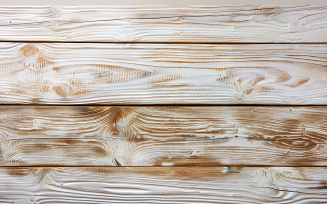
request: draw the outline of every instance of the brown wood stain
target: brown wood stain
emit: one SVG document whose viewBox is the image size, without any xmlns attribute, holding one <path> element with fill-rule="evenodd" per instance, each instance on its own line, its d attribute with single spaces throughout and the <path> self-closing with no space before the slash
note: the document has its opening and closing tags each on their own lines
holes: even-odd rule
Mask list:
<svg viewBox="0 0 327 204">
<path fill-rule="evenodd" d="M 88 6 L 79 7 L 55 6 L 23 6 L 0 7 L 0 145 L 0 202 L 21 204 L 44 203 L 292 203 L 327 203 L 327 155 L 325 119 L 327 99 L 327 62 L 326 57 L 327 7 L 323 6 Z"/>
</svg>

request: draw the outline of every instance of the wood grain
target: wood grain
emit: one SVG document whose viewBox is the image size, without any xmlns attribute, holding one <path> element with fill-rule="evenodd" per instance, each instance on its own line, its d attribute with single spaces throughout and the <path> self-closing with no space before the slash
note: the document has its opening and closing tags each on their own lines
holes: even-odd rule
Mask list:
<svg viewBox="0 0 327 204">
<path fill-rule="evenodd" d="M 140 167 L 113 167 L 109 168 L 12 168 L 0 169 L 0 202 L 5 203 L 25 204 L 54 203 L 158 203 L 266 203 L 327 203 L 326 179 L 327 175 L 327 168 L 310 168 L 306 167 L 296 168 L 285 167 L 265 168 L 214 167 L 154 167 L 150 168 Z"/>
<path fill-rule="evenodd" d="M 282 43 L 327 42 L 327 13 L 327 7 L 323 6 L 88 6 L 84 7 L 70 6 L 40 6 L 36 7 L 20 6 L 1 6 L 0 11 L 0 41 L 43 41 L 100 42 L 224 42 L 257 42 Z"/>
<path fill-rule="evenodd" d="M 276 45 L 269 44 L 261 45 L 242 45 L 230 44 L 226 45 L 192 44 L 124 44 L 74 43 L 43 44 L 23 43 L 0 43 L 0 104 L 9 104 L 122 104 L 235 104 L 327 104 L 327 45 L 317 44 L 295 45 L 284 44 Z"/>
<path fill-rule="evenodd" d="M 0 137 L 1 141 L 0 158 L 0 166 L 42 166 L 46 165 L 73 166 L 181 166 L 247 165 L 298 166 L 327 166 L 327 149 L 326 144 L 327 136 L 326 121 L 327 109 L 323 107 L 289 107 L 285 106 L 251 107 L 226 106 L 184 107 L 140 107 L 62 106 L 0 106 Z"/>
</svg>

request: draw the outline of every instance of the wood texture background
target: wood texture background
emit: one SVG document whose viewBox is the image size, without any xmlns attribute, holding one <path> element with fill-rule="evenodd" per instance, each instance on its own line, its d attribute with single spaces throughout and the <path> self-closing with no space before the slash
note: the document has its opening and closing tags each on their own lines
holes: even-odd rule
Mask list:
<svg viewBox="0 0 327 204">
<path fill-rule="evenodd" d="M 110 44 L 88 43 L 62 43 L 50 44 L 0 43 L 0 104 L 127 104 L 272 104 L 327 104 L 327 55 L 327 45 L 305 44 L 298 45 L 280 44 L 276 45 L 242 44 L 235 45 L 177 44 Z"/>
<path fill-rule="evenodd" d="M 327 203 L 327 130 L 325 121 L 327 117 L 327 6 L 98 6 L 76 7 L 68 6 L 5 6 L 0 9 L 0 203 L 28 204 L 57 203 L 242 203 Z"/>
<path fill-rule="evenodd" d="M 326 181 L 327 175 L 327 168 L 309 167 L 294 168 L 281 167 L 273 168 L 209 167 L 153 167 L 149 168 L 139 167 L 115 167 L 113 168 L 13 168 L 0 169 L 0 202 L 20 204 L 45 203 L 149 203 L 250 203 L 327 203 Z"/>
<path fill-rule="evenodd" d="M 150 166 L 211 165 L 253 165 L 288 166 L 325 166 L 327 162 L 327 149 L 326 145 L 327 135 L 326 123 L 327 111 L 325 107 L 277 107 L 273 106 L 265 107 L 211 106 L 201 107 L 126 107 L 50 106 L 2 106 L 0 110 L 0 129 L 1 149 L 0 166 L 40 166 L 44 165 L 85 166 Z"/>
<path fill-rule="evenodd" d="M 19 6 L 15 7 L 0 7 L 0 41 L 39 41 L 104 42 L 197 42 L 219 43 L 224 42 L 251 42 L 260 43 L 265 42 L 284 43 L 327 42 L 327 13 L 327 8 L 323 6 L 199 6 L 132 6 L 128 7 L 116 6 L 89 6 L 85 7 L 57 6 L 46 6 L 34 7 Z"/>
</svg>

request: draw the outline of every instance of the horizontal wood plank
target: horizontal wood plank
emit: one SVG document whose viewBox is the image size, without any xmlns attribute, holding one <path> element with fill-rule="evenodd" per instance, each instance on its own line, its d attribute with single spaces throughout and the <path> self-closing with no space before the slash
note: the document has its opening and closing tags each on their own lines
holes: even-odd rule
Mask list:
<svg viewBox="0 0 327 204">
<path fill-rule="evenodd" d="M 244 203 L 327 203 L 327 191 L 326 187 L 327 169 L 316 167 L 312 168 L 304 167 L 297 168 L 283 167 L 268 168 L 230 167 L 154 167 L 150 168 L 140 167 L 111 167 L 106 168 L 12 168 L 0 169 L 0 202 L 5 203 L 25 204 L 54 203 L 158 203 Z"/>
<path fill-rule="evenodd" d="M 0 11 L 0 41 L 37 41 L 108 42 L 225 42 L 263 42 L 282 43 L 327 42 L 327 7 L 323 6 L 83 6 L 40 6 L 36 7 L 30 6 L 1 6 Z"/>
<path fill-rule="evenodd" d="M 133 104 L 312 104 L 327 104 L 327 45 L 316 44 L 296 45 L 283 44 L 279 45 L 242 45 L 230 44 L 226 45 L 190 44 L 134 44 L 64 43 L 53 44 L 13 43 L 0 43 L 0 104 L 124 104 L 128 105 Z"/>
<path fill-rule="evenodd" d="M 0 106 L 0 137 L 1 141 L 0 158 L 0 166 L 40 166 L 44 165 L 75 166 L 168 166 L 195 165 L 199 166 L 218 165 L 259 165 L 282 166 L 327 166 L 327 149 L 326 145 L 327 135 L 326 123 L 327 111 L 326 107 L 299 107 L 275 106 L 259 107 L 245 106 L 165 107 L 138 107 L 64 106 Z"/>
</svg>

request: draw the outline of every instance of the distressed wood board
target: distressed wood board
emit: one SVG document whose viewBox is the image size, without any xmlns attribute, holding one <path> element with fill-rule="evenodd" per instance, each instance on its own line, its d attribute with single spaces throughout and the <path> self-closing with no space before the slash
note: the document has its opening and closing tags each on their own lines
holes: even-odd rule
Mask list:
<svg viewBox="0 0 327 204">
<path fill-rule="evenodd" d="M 288 167 L 261 168 L 221 167 L 153 167 L 149 168 L 141 167 L 113 167 L 109 168 L 0 168 L 0 202 L 5 203 L 25 204 L 54 203 L 158 203 L 238 203 L 246 204 L 251 203 L 327 203 L 327 191 L 326 187 L 327 169 L 316 167 L 311 168 L 307 167 L 292 168 Z"/>
<path fill-rule="evenodd" d="M 327 131 L 326 127 L 327 77 L 327 6 L 69 6 L 0 6 L 0 203 L 30 204 L 53 203 L 286 203 L 327 203 Z"/>
<path fill-rule="evenodd" d="M 122 44 L 78 43 L 0 43 L 0 104 L 49 104 L 53 105 L 72 104 L 111 104 L 115 105 L 146 104 L 273 104 L 311 105 L 327 103 L 327 45 L 317 44 L 304 44 L 300 45 L 280 44 L 276 45 L 240 44 L 217 45 L 201 44 Z"/>
<path fill-rule="evenodd" d="M 0 11 L 0 41 L 42 41 L 99 42 L 179 42 L 190 43 L 199 42 L 220 43 L 243 42 L 260 43 L 264 42 L 275 43 L 327 42 L 327 7 L 323 6 L 83 6 L 1 6 Z"/>
<path fill-rule="evenodd" d="M 129 106 L 117 107 L 94 106 L 0 106 L 0 129 L 1 149 L 0 166 L 40 166 L 44 165 L 57 166 L 199 166 L 242 165 L 293 166 L 327 166 L 327 149 L 326 144 L 327 136 L 326 121 L 327 109 L 323 106 L 314 107 L 284 106 L 268 106 L 264 107 L 240 106 L 169 107 L 155 106 L 151 107 Z"/>
</svg>

